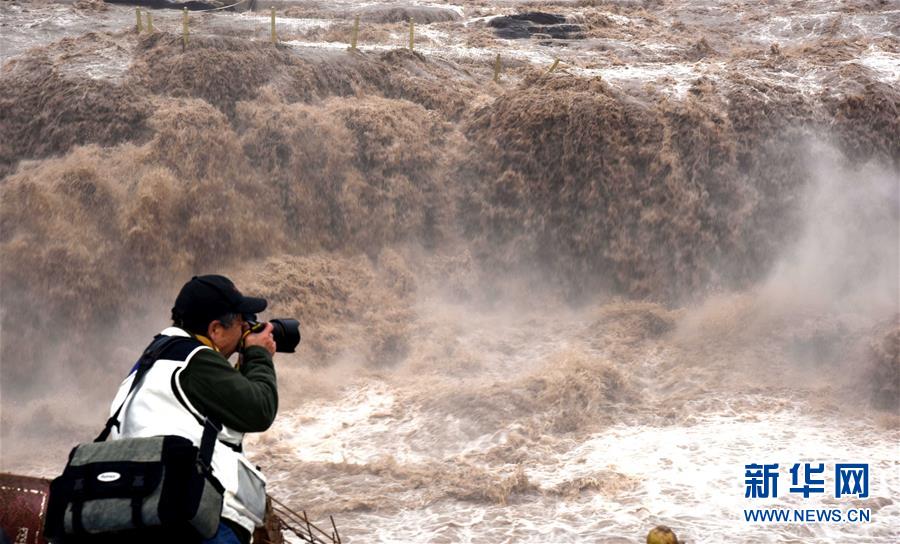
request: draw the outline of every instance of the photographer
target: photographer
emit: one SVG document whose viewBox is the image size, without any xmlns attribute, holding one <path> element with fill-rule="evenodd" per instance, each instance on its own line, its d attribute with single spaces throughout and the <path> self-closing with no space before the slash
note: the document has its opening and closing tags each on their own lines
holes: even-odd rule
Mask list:
<svg viewBox="0 0 900 544">
<path fill-rule="evenodd" d="M 272 423 L 277 412 L 278 400 L 273 358 L 276 348 L 271 322 L 258 332 L 252 333 L 244 317 L 264 311 L 268 303 L 263 299 L 243 296 L 229 279 L 219 275 L 195 276 L 183 286 L 172 309 L 173 326 L 161 331 L 162 336 L 184 338 L 168 345 L 144 376 L 142 384 L 128 403 L 121 419 L 121 426 L 109 435 L 113 439 L 171 435 L 183 436 L 199 444 L 206 418 L 221 426 L 212 455 L 213 473 L 225 489 L 221 518 L 217 534 L 203 543 L 248 544 L 254 527 L 262 525 L 265 512 L 265 479 L 243 454 L 242 441 L 244 433 L 265 431 Z M 135 375 L 134 369 L 122 384 L 112 404 L 112 412 L 126 399 Z M 236 352 L 240 352 L 239 364 L 235 367 L 227 359 Z"/>
</svg>

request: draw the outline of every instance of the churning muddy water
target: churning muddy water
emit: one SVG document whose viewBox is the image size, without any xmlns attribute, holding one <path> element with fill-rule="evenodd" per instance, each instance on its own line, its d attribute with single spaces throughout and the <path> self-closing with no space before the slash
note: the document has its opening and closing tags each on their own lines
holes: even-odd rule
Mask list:
<svg viewBox="0 0 900 544">
<path fill-rule="evenodd" d="M 297 354 L 278 354 L 280 413 L 272 429 L 250 438 L 247 449 L 269 477 L 269 493 L 318 520 L 334 519 L 347 542 L 643 542 L 649 528 L 664 523 L 689 543 L 900 542 L 900 5 L 890 1 L 711 2 L 693 1 L 263 2 L 246 11 L 190 11 L 187 44 L 180 10 L 143 8 L 138 33 L 135 7 L 83 0 L 75 3 L 3 2 L 0 6 L 0 395 L 0 470 L 49 477 L 59 471 L 71 446 L 98 433 L 116 387 L 153 334 L 165 326 L 176 289 L 194 273 L 228 273 L 244 292 L 268 298 L 271 317 L 294 316 L 302 322 L 303 340 Z M 747 521 L 747 511 L 841 512 L 842 521 Z M 753 498 L 749 465 L 778 463 L 777 494 Z M 867 491 L 837 488 L 838 464 L 867 464 Z M 802 495 L 806 464 L 823 467 L 823 492 Z M 275 8 L 277 45 L 271 42 L 271 7 Z M 868 521 L 847 520 L 850 511 L 867 513 Z M 348 50 L 358 15 L 357 51 Z"/>
</svg>

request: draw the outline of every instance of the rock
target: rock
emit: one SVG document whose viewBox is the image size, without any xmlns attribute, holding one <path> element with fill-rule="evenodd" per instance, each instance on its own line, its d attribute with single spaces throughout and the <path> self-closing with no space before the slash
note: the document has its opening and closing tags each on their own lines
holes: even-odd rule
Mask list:
<svg viewBox="0 0 900 544">
<path fill-rule="evenodd" d="M 492 19 L 490 25 L 499 27 L 503 24 L 514 24 L 520 22 L 530 22 L 539 25 L 546 25 L 561 24 L 566 22 L 566 18 L 561 15 L 542 12 L 528 12 L 524 13 L 500 17 Z"/>
<path fill-rule="evenodd" d="M 488 22 L 488 26 L 494 28 L 497 37 L 508 39 L 526 39 L 536 35 L 547 36 L 557 39 L 578 39 L 583 38 L 583 29 L 580 25 L 568 24 L 565 16 L 542 12 L 529 12 L 513 15 L 495 17 Z"/>
<path fill-rule="evenodd" d="M 646 540 L 646 544 L 679 544 L 677 537 L 671 529 L 665 526 L 657 526 L 648 533 Z"/>
</svg>

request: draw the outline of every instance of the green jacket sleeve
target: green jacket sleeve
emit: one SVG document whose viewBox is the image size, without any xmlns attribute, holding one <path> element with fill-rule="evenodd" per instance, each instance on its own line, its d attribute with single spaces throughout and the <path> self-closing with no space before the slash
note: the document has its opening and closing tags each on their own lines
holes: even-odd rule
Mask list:
<svg viewBox="0 0 900 544">
<path fill-rule="evenodd" d="M 240 370 L 235 369 L 222 355 L 212 350 L 201 350 L 196 353 L 180 376 L 181 386 L 190 403 L 204 415 L 238 432 L 260 432 L 269 428 L 274 420 L 277 411 L 278 401 L 276 376 L 271 356 L 265 349 L 253 345 L 245 351 Z"/>
</svg>

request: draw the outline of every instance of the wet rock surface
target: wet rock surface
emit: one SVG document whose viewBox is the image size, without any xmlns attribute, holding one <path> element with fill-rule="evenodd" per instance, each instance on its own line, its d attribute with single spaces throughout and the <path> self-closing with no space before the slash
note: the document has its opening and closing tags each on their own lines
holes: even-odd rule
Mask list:
<svg viewBox="0 0 900 544">
<path fill-rule="evenodd" d="M 579 39 L 584 37 L 584 29 L 581 25 L 570 23 L 566 17 L 561 15 L 537 11 L 511 15 L 495 17 L 488 22 L 488 26 L 494 29 L 495 36 L 506 39 L 550 38 L 557 39 Z"/>
</svg>

